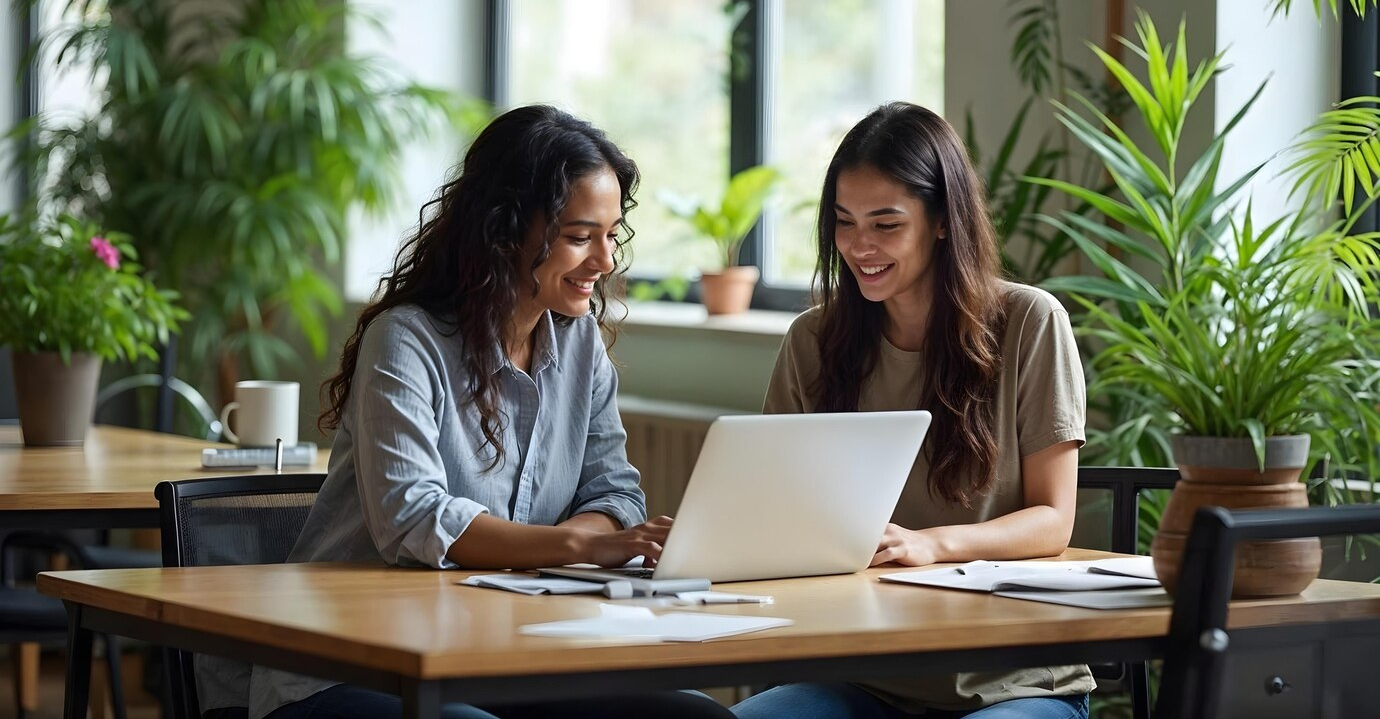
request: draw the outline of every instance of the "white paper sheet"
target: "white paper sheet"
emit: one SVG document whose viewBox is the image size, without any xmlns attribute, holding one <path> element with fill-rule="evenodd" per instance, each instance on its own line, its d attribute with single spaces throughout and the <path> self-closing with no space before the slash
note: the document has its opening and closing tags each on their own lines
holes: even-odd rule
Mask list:
<svg viewBox="0 0 1380 719">
<path fill-rule="evenodd" d="M 646 607 L 601 604 L 601 616 L 520 626 L 518 632 L 526 635 L 552 637 L 586 637 L 660 641 L 696 642 L 791 625 L 794 621 L 782 618 L 675 612 L 657 615 Z"/>
</svg>

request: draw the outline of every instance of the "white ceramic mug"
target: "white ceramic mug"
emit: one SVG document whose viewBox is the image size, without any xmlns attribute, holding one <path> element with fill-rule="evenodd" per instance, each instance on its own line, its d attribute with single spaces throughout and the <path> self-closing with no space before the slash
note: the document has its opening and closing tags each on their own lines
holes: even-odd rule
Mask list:
<svg viewBox="0 0 1380 719">
<path fill-rule="evenodd" d="M 295 446 L 298 441 L 299 407 L 299 386 L 298 382 L 252 380 L 237 382 L 235 386 L 235 401 L 226 404 L 221 412 L 220 418 L 227 438 L 242 447 L 275 447 L 277 439 L 281 438 L 285 447 Z M 238 413 L 235 425 L 239 431 L 231 431 L 229 417 L 237 409 Z"/>
</svg>

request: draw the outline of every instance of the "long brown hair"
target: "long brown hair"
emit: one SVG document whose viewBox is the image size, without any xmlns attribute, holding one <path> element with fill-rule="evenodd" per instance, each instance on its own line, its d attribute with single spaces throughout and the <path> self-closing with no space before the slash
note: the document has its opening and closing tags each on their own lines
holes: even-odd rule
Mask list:
<svg viewBox="0 0 1380 719">
<path fill-rule="evenodd" d="M 458 402 L 473 401 L 481 415 L 481 433 L 496 452 L 493 467 L 503 460 L 497 386 L 492 377 L 501 359 L 487 348 L 502 346 L 503 334 L 519 303 L 520 272 L 527 272 L 535 294 L 540 287 L 534 272 L 548 257 L 558 229 L 558 219 L 569 198 L 571 185 L 580 178 L 608 167 L 619 180 L 623 217 L 611 277 L 623 272 L 622 250 L 633 234 L 626 220 L 639 179 L 637 167 L 597 128 L 554 107 L 535 105 L 512 109 L 492 121 L 471 144 L 455 178 L 445 184 L 419 214 L 419 230 L 400 247 L 392 272 L 381 278 L 375 297 L 361 312 L 354 332 L 345 344 L 339 371 L 321 386 L 327 398 L 317 426 L 323 430 L 339 428 L 355 374 L 362 337 L 370 323 L 383 312 L 403 304 L 416 304 L 463 338 L 469 386 Z M 520 267 L 525 241 L 534 222 L 546 222 L 542 247 L 529 267 Z M 604 327 L 606 279 L 596 285 L 590 308 L 600 326 Z M 556 315 L 556 321 L 565 324 L 575 319 Z"/>
<path fill-rule="evenodd" d="M 932 267 L 935 288 L 923 350 L 924 392 L 917 405 L 935 415 L 925 449 L 930 459 L 930 490 L 945 500 L 967 506 L 994 483 L 997 451 L 993 402 L 1001 369 L 1000 338 L 1005 319 L 995 235 L 987 215 L 982 188 L 960 140 L 949 124 L 935 113 L 913 104 L 898 102 L 878 107 L 845 135 L 827 170 L 819 209 L 817 282 L 823 322 L 818 340 L 822 366 L 816 389 L 821 399 L 820 412 L 857 411 L 863 382 L 877 365 L 885 313 L 883 305 L 866 300 L 835 245 L 837 180 L 842 171 L 862 167 L 874 168 L 901 184 L 924 205 L 927 215 L 947 227 L 947 237 L 936 243 Z"/>
</svg>

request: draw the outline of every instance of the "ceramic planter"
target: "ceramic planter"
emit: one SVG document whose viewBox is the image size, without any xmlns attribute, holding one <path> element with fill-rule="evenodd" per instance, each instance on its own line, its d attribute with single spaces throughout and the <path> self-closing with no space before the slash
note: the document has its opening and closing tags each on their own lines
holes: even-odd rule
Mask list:
<svg viewBox="0 0 1380 719">
<path fill-rule="evenodd" d="M 1151 548 L 1156 573 L 1168 591 L 1175 590 L 1188 534 L 1195 512 L 1202 506 L 1220 506 L 1233 510 L 1272 509 L 1309 506 L 1305 487 L 1298 479 L 1307 462 L 1310 439 L 1306 434 L 1267 438 L 1264 472 L 1260 471 L 1251 439 L 1184 436 L 1172 437 L 1172 450 L 1181 478 L 1170 498 Z M 1242 543 L 1237 549 L 1233 593 L 1234 598 L 1296 595 L 1318 576 L 1322 559 L 1321 544 L 1317 538 Z"/>
<path fill-rule="evenodd" d="M 65 363 L 58 352 L 12 352 L 12 367 L 22 434 L 26 446 L 81 446 L 92 420 L 102 361 L 98 356 L 85 353 L 72 353 L 70 365 Z"/>
</svg>

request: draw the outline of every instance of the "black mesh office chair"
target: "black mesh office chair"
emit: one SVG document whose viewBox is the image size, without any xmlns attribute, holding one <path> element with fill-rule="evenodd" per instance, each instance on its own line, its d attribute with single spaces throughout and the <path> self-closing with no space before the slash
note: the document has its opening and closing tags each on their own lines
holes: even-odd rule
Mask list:
<svg viewBox="0 0 1380 719">
<path fill-rule="evenodd" d="M 1380 505 L 1356 505 L 1338 507 L 1232 512 L 1219 507 L 1204 507 L 1195 516 L 1184 556 L 1172 617 L 1161 686 L 1155 709 L 1156 719 L 1212 719 L 1219 715 L 1225 697 L 1239 703 L 1253 698 L 1241 694 L 1223 695 L 1224 675 L 1238 643 L 1227 629 L 1228 603 L 1233 582 L 1235 549 L 1242 541 L 1287 539 L 1304 537 L 1380 533 Z M 1298 653 L 1314 652 L 1326 664 L 1317 673 L 1325 676 L 1351 670 L 1355 682 L 1343 677 L 1324 687 L 1301 688 L 1293 693 L 1310 706 L 1275 711 L 1278 716 L 1318 716 L 1314 698 L 1326 696 L 1326 716 L 1357 717 L 1376 715 L 1368 660 L 1376 646 L 1374 617 L 1330 621 L 1322 632 L 1310 636 L 1324 636 L 1327 642 L 1352 643 L 1353 652 L 1366 655 L 1361 662 L 1316 646 L 1317 639 L 1305 638 L 1294 651 Z M 1289 696 L 1288 680 L 1268 673 L 1262 677 L 1241 676 L 1247 690 L 1279 700 Z"/>
<path fill-rule="evenodd" d="M 176 567 L 281 563 L 287 559 L 326 475 L 315 474 L 257 475 L 163 482 L 154 489 L 159 503 L 163 566 Z M 203 715 L 198 698 L 193 656 L 187 652 L 168 650 L 168 665 L 172 674 L 171 690 L 175 716 L 200 719 Z M 245 716 L 238 707 L 222 710 L 223 717 Z"/>
<path fill-rule="evenodd" d="M 1078 484 L 1080 493 L 1106 493 L 1109 501 L 1099 503 L 1099 508 L 1107 510 L 1110 519 L 1104 532 L 1079 532 L 1082 536 L 1106 534 L 1084 548 L 1102 549 L 1125 554 L 1136 554 L 1141 494 L 1144 490 L 1171 490 L 1179 478 L 1178 470 L 1173 468 L 1107 467 L 1078 467 Z M 1101 691 L 1129 691 L 1132 704 L 1132 716 L 1136 719 L 1150 719 L 1151 709 L 1147 666 L 1142 662 L 1096 665 L 1091 668 Z"/>
</svg>

